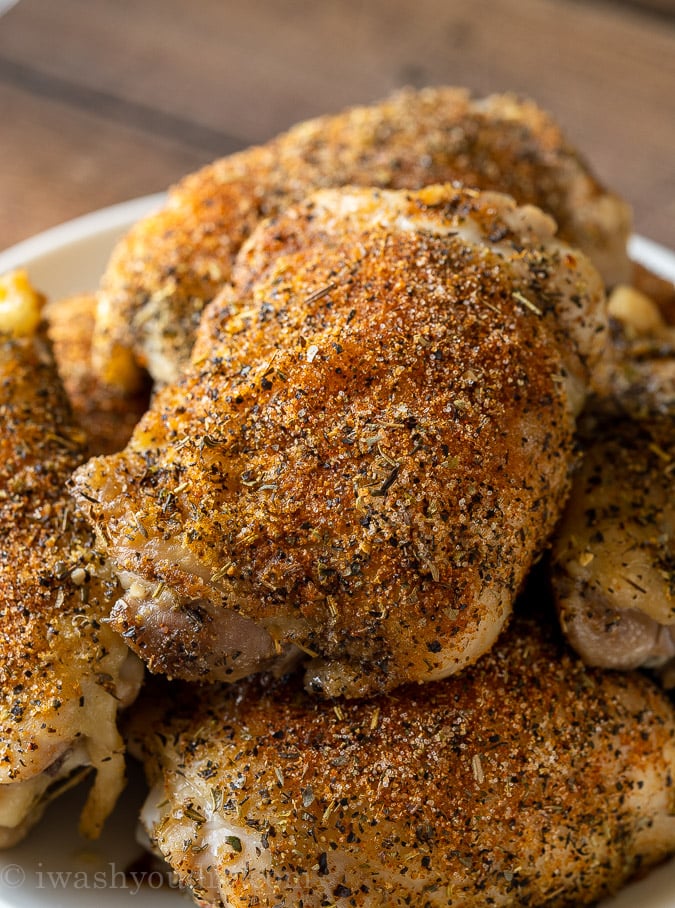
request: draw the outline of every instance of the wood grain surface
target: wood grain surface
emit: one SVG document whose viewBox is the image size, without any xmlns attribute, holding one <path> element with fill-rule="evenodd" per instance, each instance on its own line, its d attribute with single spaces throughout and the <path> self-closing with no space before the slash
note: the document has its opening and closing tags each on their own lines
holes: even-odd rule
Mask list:
<svg viewBox="0 0 675 908">
<path fill-rule="evenodd" d="M 0 249 L 68 218 L 105 205 L 156 191 L 214 157 L 267 138 L 302 118 L 379 98 L 400 85 L 464 84 L 477 93 L 511 90 L 530 95 L 557 117 L 605 183 L 623 194 L 634 206 L 636 231 L 675 248 L 675 10 L 670 0 L 653 0 L 645 4 L 531 0 L 293 0 L 21 0 L 0 19 Z"/>
</svg>

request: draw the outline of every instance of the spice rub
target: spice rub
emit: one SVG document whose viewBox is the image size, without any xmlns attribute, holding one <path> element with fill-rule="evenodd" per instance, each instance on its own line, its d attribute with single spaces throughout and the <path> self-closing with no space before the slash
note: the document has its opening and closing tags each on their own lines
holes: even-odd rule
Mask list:
<svg viewBox="0 0 675 908">
<path fill-rule="evenodd" d="M 123 743 L 115 725 L 118 709 L 131 701 L 141 685 L 142 667 L 123 642 L 104 622 L 117 585 L 95 545 L 92 532 L 76 510 L 64 486 L 71 472 L 86 456 L 85 438 L 73 421 L 40 319 L 39 299 L 23 276 L 14 274 L 0 280 L 0 524 L 2 531 L 0 554 L 0 847 L 17 842 L 39 818 L 46 802 L 94 768 L 97 776 L 83 812 L 82 827 L 87 834 L 96 836 L 124 783 Z"/>
</svg>

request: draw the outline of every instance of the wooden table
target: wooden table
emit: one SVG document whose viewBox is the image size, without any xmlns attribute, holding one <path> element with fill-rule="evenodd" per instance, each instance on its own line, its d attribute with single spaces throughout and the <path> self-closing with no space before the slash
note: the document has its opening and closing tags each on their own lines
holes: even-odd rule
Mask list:
<svg viewBox="0 0 675 908">
<path fill-rule="evenodd" d="M 636 230 L 675 249 L 675 4 L 670 0 L 639 4 L 542 0 L 198 0 L 22 0 L 0 20 L 0 248 L 86 211 L 160 189 L 214 157 L 264 139 L 302 118 L 379 98 L 397 86 L 442 83 L 464 84 L 478 93 L 511 89 L 531 95 L 556 116 L 605 182 L 621 192 L 634 205 Z"/>
</svg>

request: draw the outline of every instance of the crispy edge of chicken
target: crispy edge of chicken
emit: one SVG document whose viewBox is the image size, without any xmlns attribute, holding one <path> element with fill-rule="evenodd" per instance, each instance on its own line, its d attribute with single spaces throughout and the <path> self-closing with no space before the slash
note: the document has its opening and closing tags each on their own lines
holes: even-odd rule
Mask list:
<svg viewBox="0 0 675 908">
<path fill-rule="evenodd" d="M 259 229 L 238 265 L 234 293 L 214 304 L 202 328 L 192 373 L 161 391 L 121 455 L 93 460 L 75 475 L 75 491 L 128 589 L 110 619 L 153 670 L 177 677 L 234 680 L 298 653 L 310 656 L 306 682 L 319 693 L 359 696 L 411 680 L 428 680 L 459 670 L 491 645 L 510 614 L 513 599 L 558 519 L 568 486 L 573 418 L 592 364 L 601 354 L 606 327 L 601 279 L 585 258 L 553 238 L 553 222 L 536 208 L 520 208 L 506 196 L 444 187 L 408 193 L 358 189 L 326 190 Z"/>
<path fill-rule="evenodd" d="M 608 305 L 611 327 L 608 355 L 596 372 L 596 388 L 579 423 L 583 462 L 573 484 L 569 502 L 554 541 L 552 555 L 552 583 L 563 627 L 574 647 L 589 664 L 625 670 L 642 666 L 654 668 L 667 687 L 675 686 L 675 509 L 673 505 L 675 453 L 675 308 L 675 286 L 640 269 L 632 286 L 619 286 L 610 294 Z"/>
<path fill-rule="evenodd" d="M 626 203 L 600 185 L 554 121 L 533 102 L 508 93 L 474 100 L 465 89 L 443 87 L 401 91 L 373 106 L 355 108 L 301 123 L 268 143 L 219 160 L 186 178 L 171 190 L 165 208 L 139 222 L 117 246 L 100 285 L 93 361 L 104 381 L 133 389 L 138 362 L 147 368 L 158 384 L 174 380 L 188 361 L 202 311 L 230 277 L 234 257 L 261 218 L 273 215 L 315 188 L 351 184 L 399 189 L 456 181 L 469 186 L 506 192 L 519 202 L 536 204 L 556 218 L 562 238 L 585 251 L 599 268 L 608 286 L 629 279 L 630 266 L 626 251 L 632 216 Z"/>
<path fill-rule="evenodd" d="M 376 908 L 410 905 L 574 908 L 595 903 L 675 852 L 675 716 L 672 705 L 648 679 L 636 673 L 612 673 L 589 669 L 550 632 L 545 616 L 530 621 L 519 617 L 489 653 L 459 676 L 419 687 L 410 685 L 368 701 L 314 701 L 292 683 L 246 681 L 234 686 L 171 686 L 155 689 L 132 719 L 130 749 L 142 758 L 151 788 L 141 819 L 154 849 L 163 856 L 199 905 L 238 908 L 339 904 Z"/>
<path fill-rule="evenodd" d="M 46 306 L 44 312 L 55 361 L 75 418 L 86 431 L 88 452 L 92 455 L 112 453 L 121 450 L 127 443 L 136 424 L 147 408 L 149 399 L 148 386 L 142 385 L 134 394 L 102 383 L 91 362 L 91 350 L 96 318 L 97 300 L 94 292 L 51 301 Z"/>
<path fill-rule="evenodd" d="M 632 261 L 632 270 L 630 285 L 643 295 L 652 300 L 660 314 L 662 321 L 668 324 L 675 325 L 675 283 L 655 273 L 640 263 Z"/>
<path fill-rule="evenodd" d="M 552 581 L 563 629 L 574 647 L 588 664 L 616 669 L 659 668 L 667 675 L 675 665 L 675 513 L 673 467 L 675 463 L 675 428 L 671 414 L 637 420 L 612 418 L 597 419 L 593 441 L 587 442 L 582 466 L 573 483 L 571 495 L 552 547 Z"/>
<path fill-rule="evenodd" d="M 85 456 L 84 435 L 75 425 L 56 370 L 41 315 L 40 300 L 22 271 L 0 277 L 0 414 L 3 430 L 0 440 L 0 524 L 3 530 L 0 551 L 0 805 L 0 848 L 15 844 L 38 820 L 47 802 L 93 768 L 97 773 L 82 814 L 81 825 L 84 833 L 95 838 L 124 784 L 124 745 L 116 726 L 117 711 L 132 700 L 139 690 L 143 666 L 104 621 L 117 586 L 95 545 L 93 535 L 83 520 L 77 517 L 64 485 L 69 475 Z"/>
<path fill-rule="evenodd" d="M 608 314 L 610 318 L 610 343 L 607 348 L 607 354 L 594 376 L 594 392 L 588 405 L 589 412 L 609 417 L 614 415 L 621 419 L 627 416 L 638 421 L 648 419 L 653 415 L 670 416 L 675 412 L 675 311 L 666 292 L 650 296 L 646 291 L 652 283 L 645 283 L 642 289 L 632 285 L 618 285 L 608 298 Z M 669 287 L 675 302 L 675 286 L 659 280 L 660 284 Z"/>
</svg>

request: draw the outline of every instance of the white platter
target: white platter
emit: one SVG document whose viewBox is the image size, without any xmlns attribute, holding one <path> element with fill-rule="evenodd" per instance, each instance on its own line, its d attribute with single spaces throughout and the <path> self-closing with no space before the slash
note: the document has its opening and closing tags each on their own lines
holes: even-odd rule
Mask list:
<svg viewBox="0 0 675 908">
<path fill-rule="evenodd" d="M 39 827 L 19 846 L 0 853 L 0 908 L 83 908 L 94 905 L 100 908 L 148 908 L 189 906 L 192 900 L 163 883 L 159 873 L 150 869 L 126 872 L 143 853 L 135 841 L 136 816 L 144 795 L 140 773 L 136 770 L 125 795 L 98 842 L 90 842 L 78 836 L 77 821 L 83 800 L 82 790 L 73 791 L 53 802 Z M 0 274 L 17 267 L 26 267 L 35 286 L 52 299 L 94 289 L 114 243 L 134 222 L 160 205 L 164 196 L 152 195 L 107 208 L 55 227 L 0 254 Z M 625 888 L 616 898 L 603 903 L 602 908 L 675 908 L 675 859 L 641 881 Z M 633 237 L 630 248 L 632 256 L 660 275 L 675 281 L 675 253 L 641 237 Z"/>
</svg>

